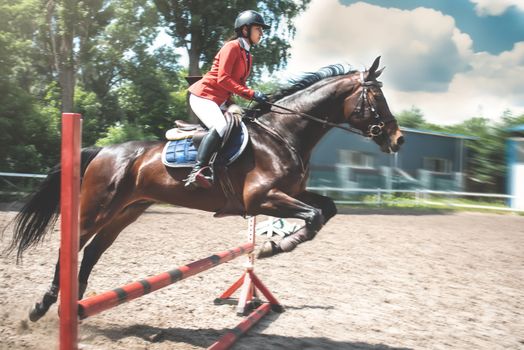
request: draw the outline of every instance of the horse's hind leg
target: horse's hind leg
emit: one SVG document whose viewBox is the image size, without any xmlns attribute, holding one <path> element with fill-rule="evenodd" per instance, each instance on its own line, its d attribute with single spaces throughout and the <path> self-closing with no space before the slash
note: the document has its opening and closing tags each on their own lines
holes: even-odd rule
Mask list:
<svg viewBox="0 0 524 350">
<path fill-rule="evenodd" d="M 122 230 L 137 219 L 147 208 L 153 204 L 152 202 L 137 202 L 128 206 L 119 213 L 118 216 L 100 230 L 85 249 L 79 273 L 79 299 L 81 299 L 87 287 L 89 276 L 93 268 L 107 248 L 109 248 Z"/>
<path fill-rule="evenodd" d="M 152 203 L 150 202 L 138 202 L 127 207 L 114 219 L 100 230 L 93 240 L 85 249 L 79 273 L 79 299 L 81 299 L 87 287 L 88 277 L 94 266 L 102 254 L 114 241 L 120 232 L 127 226 L 138 218 Z M 41 301 L 36 303 L 34 307 L 30 312 L 29 317 L 31 321 L 35 322 L 45 315 L 51 306 L 57 301 L 59 290 L 59 258 L 55 267 L 55 271 L 52 283 L 50 288 L 44 295 Z M 93 233 L 82 235 L 79 244 L 80 251 L 93 235 Z"/>
<path fill-rule="evenodd" d="M 57 262 L 55 266 L 55 270 L 54 275 L 51 286 L 47 292 L 44 295 L 41 301 L 36 303 L 32 309 L 29 314 L 29 319 L 33 322 L 35 322 L 45 315 L 45 314 L 53 304 L 57 301 L 58 297 L 59 289 L 60 251 L 59 252 L 59 257 Z M 80 250 L 92 235 L 81 237 L 79 242 Z"/>
<path fill-rule="evenodd" d="M 59 288 L 59 262 L 60 258 L 58 258 L 58 261 L 55 266 L 55 270 L 53 280 L 50 288 L 44 295 L 41 301 L 36 303 L 32 309 L 29 314 L 29 319 L 33 322 L 35 322 L 41 318 L 57 300 L 58 296 Z"/>
</svg>

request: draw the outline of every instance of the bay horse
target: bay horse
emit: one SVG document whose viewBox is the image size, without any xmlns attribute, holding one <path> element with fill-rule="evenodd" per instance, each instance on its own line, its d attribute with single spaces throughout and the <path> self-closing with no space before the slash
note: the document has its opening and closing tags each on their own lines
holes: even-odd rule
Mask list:
<svg viewBox="0 0 524 350">
<path fill-rule="evenodd" d="M 232 206 L 223 189 L 215 183 L 210 189 L 187 190 L 183 185 L 190 169 L 165 167 L 160 159 L 164 141 L 134 141 L 108 147 L 82 149 L 81 162 L 80 221 L 80 249 L 85 248 L 79 271 L 79 299 L 84 295 L 91 271 L 105 250 L 112 244 L 123 229 L 136 220 L 151 204 L 160 202 L 227 215 L 265 215 L 283 218 L 297 218 L 306 221 L 303 228 L 278 242 L 268 241 L 259 250 L 259 258 L 294 250 L 300 243 L 313 239 L 317 233 L 338 211 L 330 198 L 306 190 L 310 157 L 314 147 L 332 127 L 340 127 L 372 138 L 385 153 L 397 152 L 404 139 L 397 123 L 388 106 L 377 79 L 383 71 L 377 69 L 381 57 L 377 57 L 369 70 L 362 72 L 348 69 L 341 65 L 332 65 L 313 73 L 308 73 L 272 96 L 269 104 L 259 105 L 261 115 L 247 124 L 250 140 L 250 144 L 244 153 L 226 170 L 239 206 Z M 26 249 L 41 241 L 58 218 L 60 179 L 60 165 L 50 172 L 40 188 L 24 206 L 15 219 L 13 239 L 9 250 L 17 250 L 18 259 Z M 42 317 L 57 299 L 59 287 L 59 264 L 57 263 L 51 287 L 30 312 L 30 320 L 35 321 Z M 351 128 L 342 127 L 347 122 Z"/>
</svg>

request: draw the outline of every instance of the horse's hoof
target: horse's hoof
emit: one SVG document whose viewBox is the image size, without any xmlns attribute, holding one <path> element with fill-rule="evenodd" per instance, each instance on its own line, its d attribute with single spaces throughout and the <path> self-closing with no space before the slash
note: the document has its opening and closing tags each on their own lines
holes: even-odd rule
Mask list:
<svg viewBox="0 0 524 350">
<path fill-rule="evenodd" d="M 46 312 L 47 311 L 40 308 L 38 302 L 31 311 L 30 310 L 29 317 L 30 321 L 35 322 L 45 315 Z"/>
<path fill-rule="evenodd" d="M 257 253 L 257 258 L 260 259 L 271 257 L 278 254 L 282 252 L 280 248 L 278 246 L 274 241 L 265 241 Z"/>
</svg>

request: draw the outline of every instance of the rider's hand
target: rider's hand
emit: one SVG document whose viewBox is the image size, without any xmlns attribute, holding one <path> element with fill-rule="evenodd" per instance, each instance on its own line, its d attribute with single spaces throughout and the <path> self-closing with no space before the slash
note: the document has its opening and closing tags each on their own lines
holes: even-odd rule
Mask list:
<svg viewBox="0 0 524 350">
<path fill-rule="evenodd" d="M 269 101 L 269 99 L 267 95 L 259 91 L 256 91 L 253 97 L 254 100 L 259 103 L 265 103 Z"/>
</svg>

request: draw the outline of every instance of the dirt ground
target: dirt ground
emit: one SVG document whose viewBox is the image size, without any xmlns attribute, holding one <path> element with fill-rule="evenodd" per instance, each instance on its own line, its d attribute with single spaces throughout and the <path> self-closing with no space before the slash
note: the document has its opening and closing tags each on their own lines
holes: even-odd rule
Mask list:
<svg viewBox="0 0 524 350">
<path fill-rule="evenodd" d="M 524 349 L 524 216 L 471 213 L 394 213 L 369 210 L 339 214 L 320 232 L 315 240 L 302 245 L 292 253 L 256 262 L 256 273 L 286 308 L 283 314 L 271 313 L 236 344 L 236 349 Z M 246 259 L 243 257 L 85 320 L 80 325 L 80 348 L 85 349 L 200 349 L 210 346 L 215 340 L 240 321 L 232 305 L 215 306 L 212 301 L 240 276 Z M 165 206 L 154 206 L 123 232 L 94 269 L 87 293 L 98 293 L 187 263 L 236 246 L 245 241 L 246 220 L 239 218 L 213 219 L 210 213 Z M 58 322 L 56 305 L 37 324 L 27 320 L 27 311 L 49 286 L 57 255 L 58 233 L 56 229 L 54 235 L 24 256 L 23 264 L 16 265 L 13 257 L 0 257 L 0 349 L 57 349 Z M 3 210 L 0 214 L 0 228 L 17 213 Z M 7 234 L 0 243 L 2 249 L 9 242 Z"/>
</svg>

